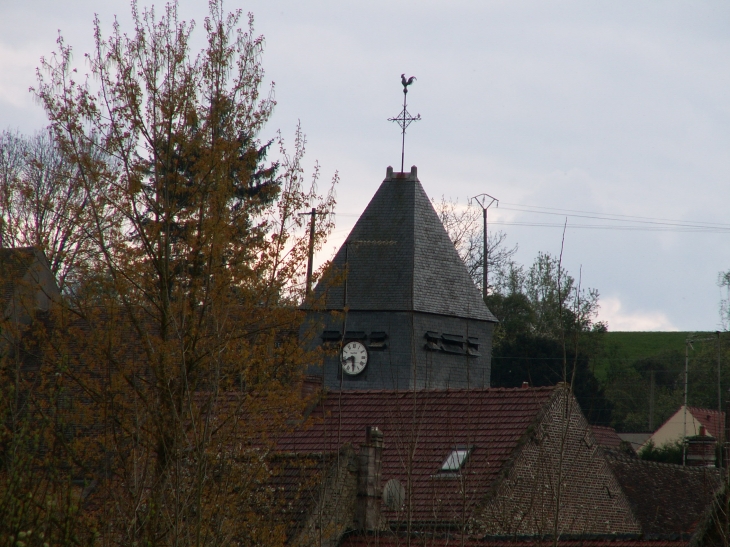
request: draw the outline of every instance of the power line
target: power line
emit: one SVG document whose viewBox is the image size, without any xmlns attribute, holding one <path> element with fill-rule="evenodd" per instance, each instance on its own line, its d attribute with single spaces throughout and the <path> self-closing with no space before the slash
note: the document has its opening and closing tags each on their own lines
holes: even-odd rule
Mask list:
<svg viewBox="0 0 730 547">
<path fill-rule="evenodd" d="M 672 227 L 668 226 L 664 227 L 622 225 L 596 224 L 568 224 L 567 229 L 583 229 L 602 230 L 625 231 L 663 232 L 686 233 L 715 233 L 719 234 L 730 233 L 730 227 L 712 226 L 680 226 Z M 515 221 L 492 221 L 493 225 L 512 226 L 543 227 L 550 228 L 563 228 L 564 224 L 558 223 L 523 222 Z"/>
<path fill-rule="evenodd" d="M 690 221 L 674 219 L 607 213 L 570 209 L 563 209 L 503 202 L 505 206 L 500 209 L 505 210 L 526 213 L 609 221 L 613 224 L 569 224 L 568 229 L 660 232 L 691 233 L 710 233 L 721 234 L 730 233 L 730 223 L 718 223 L 699 221 Z M 564 223 L 494 220 L 492 224 L 506 226 L 517 226 L 551 228 L 564 228 Z M 349 213 L 336 213 L 345 217 L 359 217 L 359 214 Z"/>
<path fill-rule="evenodd" d="M 581 218 L 619 222 L 630 222 L 636 224 L 645 224 L 674 227 L 691 228 L 706 228 L 730 230 L 730 224 L 724 223 L 713 223 L 698 221 L 686 221 L 645 217 L 636 217 L 627 215 L 613 214 L 606 214 L 569 210 L 564 210 L 561 212 L 553 212 L 561 210 L 557 209 L 547 211 L 535 206 L 514 206 L 512 207 L 503 207 L 502 210 L 507 210 L 537 214 L 561 216 L 569 216 L 577 218 Z"/>
<path fill-rule="evenodd" d="M 562 216 L 567 213 L 577 213 L 585 215 L 595 215 L 587 218 L 594 218 L 605 217 L 611 220 L 625 219 L 629 220 L 632 219 L 648 221 L 652 221 L 674 223 L 688 223 L 698 225 L 705 225 L 722 226 L 730 228 L 730 224 L 724 223 L 710 223 L 698 221 L 682 221 L 674 219 L 628 215 L 608 213 L 601 213 L 592 211 L 588 211 L 537 206 L 503 202 L 507 206 L 519 207 L 531 209 L 535 209 L 535 211 L 524 211 L 527 212 L 534 212 L 549 211 Z M 617 217 L 615 219 L 609 217 Z"/>
</svg>

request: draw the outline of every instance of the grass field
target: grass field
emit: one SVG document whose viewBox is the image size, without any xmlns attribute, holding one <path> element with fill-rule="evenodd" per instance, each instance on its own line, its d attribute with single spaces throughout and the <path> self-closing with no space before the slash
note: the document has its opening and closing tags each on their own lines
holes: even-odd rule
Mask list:
<svg viewBox="0 0 730 547">
<path fill-rule="evenodd" d="M 690 337 L 699 338 L 715 337 L 715 332 L 625 332 L 619 331 L 613 332 L 609 331 L 606 335 L 608 344 L 617 346 L 623 355 L 632 360 L 651 356 L 666 350 L 675 350 L 684 351 L 686 339 Z"/>
<path fill-rule="evenodd" d="M 653 356 L 667 350 L 676 350 L 684 353 L 686 339 L 690 337 L 695 338 L 710 338 L 715 336 L 715 332 L 668 332 L 648 331 L 644 332 L 638 331 L 609 331 L 606 335 L 606 348 L 618 348 L 617 354 L 622 358 L 631 361 Z M 598 358 L 594 363 L 594 372 L 599 381 L 604 381 L 608 363 L 605 358 Z"/>
</svg>

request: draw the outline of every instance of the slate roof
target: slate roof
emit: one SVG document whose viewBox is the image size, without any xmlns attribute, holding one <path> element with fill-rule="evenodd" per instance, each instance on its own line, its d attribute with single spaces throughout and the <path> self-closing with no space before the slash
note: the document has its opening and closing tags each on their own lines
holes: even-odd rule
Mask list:
<svg viewBox="0 0 730 547">
<path fill-rule="evenodd" d="M 721 471 L 714 468 L 690 467 L 646 461 L 635 458 L 608 455 L 607 459 L 612 470 L 629 500 L 633 512 L 640 524 L 645 537 L 675 535 L 687 537 L 693 533 L 709 507 L 716 493 L 721 486 Z"/>
<path fill-rule="evenodd" d="M 414 311 L 496 322 L 494 315 L 489 311 L 456 251 L 421 184 L 413 167 L 410 173 L 393 173 L 389 167 L 388 174 L 334 258 L 329 274 L 315 287 L 314 294 L 317 300 L 324 297 L 324 308 L 332 310 L 343 309 L 346 300 L 350 310 Z M 343 273 L 349 264 L 346 282 Z"/>
<path fill-rule="evenodd" d="M 464 390 L 382 391 L 347 391 L 329 392 L 319 406 L 311 414 L 308 426 L 282 438 L 279 449 L 312 453 L 333 451 L 348 441 L 357 447 L 364 442 L 366 426 L 377 426 L 384 434 L 381 483 L 397 478 L 405 488 L 410 474 L 412 490 L 409 497 L 411 510 L 410 519 L 426 522 L 448 522 L 468 511 L 484 497 L 531 424 L 535 422 L 554 392 L 552 387 L 522 389 L 493 388 Z M 460 447 L 472 447 L 461 474 L 439 471 L 452 450 Z M 385 510 L 384 515 L 388 520 L 405 521 L 409 515 Z M 465 493 L 458 493 L 463 485 Z"/>
<path fill-rule="evenodd" d="M 687 409 L 700 423 L 706 427 L 707 433 L 716 439 L 720 438 L 725 421 L 725 413 L 717 410 L 695 407 L 689 407 L 688 405 Z"/>
</svg>

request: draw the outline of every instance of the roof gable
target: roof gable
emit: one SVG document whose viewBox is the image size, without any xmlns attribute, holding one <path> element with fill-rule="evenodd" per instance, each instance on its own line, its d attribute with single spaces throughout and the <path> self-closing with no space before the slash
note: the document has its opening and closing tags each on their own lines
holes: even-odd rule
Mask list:
<svg viewBox="0 0 730 547">
<path fill-rule="evenodd" d="M 385 179 L 334 258 L 330 272 L 315 288 L 315 297 L 324 299 L 326 309 L 342 309 L 346 306 L 353 310 L 414 311 L 490 321 L 497 321 L 485 304 L 418 179 L 415 166 L 410 173 L 395 173 L 389 168 Z M 336 272 L 346 272 L 347 280 L 342 279 Z"/>
<path fill-rule="evenodd" d="M 707 433 L 716 439 L 719 439 L 722 433 L 725 421 L 725 413 L 717 410 L 695 407 L 688 407 L 688 410 L 696 420 L 706 427 Z"/>
<path fill-rule="evenodd" d="M 699 434 L 701 425 L 705 427 L 709 435 L 718 440 L 721 436 L 725 420 L 725 413 L 720 411 L 696 407 L 686 407 L 687 411 L 686 419 L 683 405 L 671 416 L 643 443 L 642 448 L 646 446 L 651 442 L 655 446 L 659 447 L 681 441 L 684 435 L 690 437 Z"/>
</svg>

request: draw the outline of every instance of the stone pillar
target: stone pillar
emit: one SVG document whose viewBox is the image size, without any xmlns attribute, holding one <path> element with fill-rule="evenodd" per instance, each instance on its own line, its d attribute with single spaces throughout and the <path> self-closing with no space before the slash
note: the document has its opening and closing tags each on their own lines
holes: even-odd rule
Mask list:
<svg viewBox="0 0 730 547">
<path fill-rule="evenodd" d="M 355 523 L 358 530 L 363 531 L 373 531 L 379 529 L 380 523 L 381 491 L 381 472 L 383 441 L 383 433 L 376 427 L 366 427 L 366 442 L 361 446 L 359 459 L 357 504 L 356 508 Z"/>
</svg>

